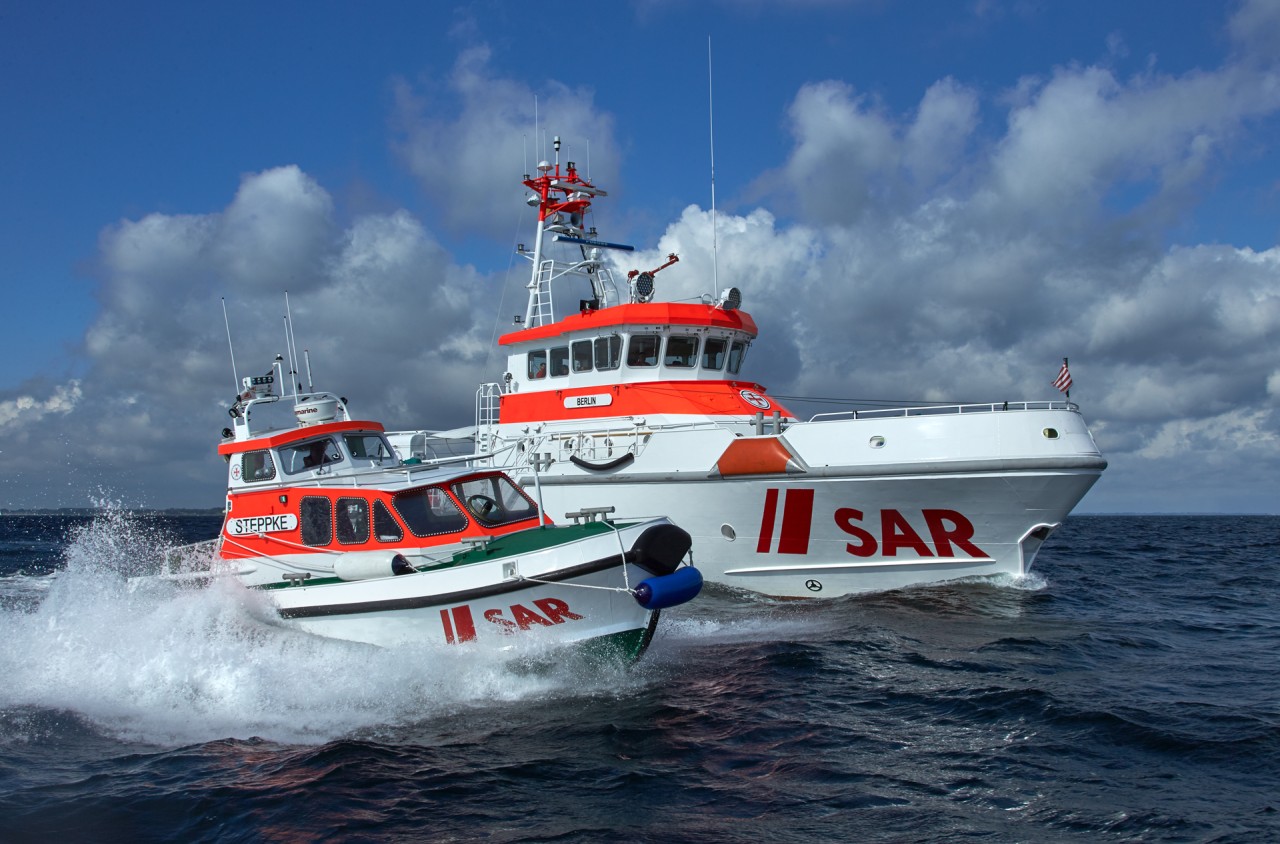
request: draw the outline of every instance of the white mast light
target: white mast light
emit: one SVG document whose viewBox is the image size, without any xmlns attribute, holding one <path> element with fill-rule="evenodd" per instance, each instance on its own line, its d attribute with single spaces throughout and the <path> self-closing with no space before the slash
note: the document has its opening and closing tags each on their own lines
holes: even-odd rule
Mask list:
<svg viewBox="0 0 1280 844">
<path fill-rule="evenodd" d="M 724 291 L 717 301 L 716 307 L 721 310 L 732 311 L 739 309 L 741 305 L 741 293 L 739 289 L 731 286 Z"/>
</svg>

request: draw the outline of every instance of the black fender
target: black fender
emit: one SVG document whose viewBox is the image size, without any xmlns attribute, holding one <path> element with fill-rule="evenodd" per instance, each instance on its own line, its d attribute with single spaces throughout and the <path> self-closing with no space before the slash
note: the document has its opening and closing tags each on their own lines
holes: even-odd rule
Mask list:
<svg viewBox="0 0 1280 844">
<path fill-rule="evenodd" d="M 647 527 L 636 540 L 627 556 L 628 560 L 653 575 L 659 576 L 671 574 L 678 568 L 692 546 L 692 540 L 690 534 L 676 525 L 665 522 Z"/>
<path fill-rule="evenodd" d="M 582 459 L 575 455 L 571 455 L 569 459 L 573 464 L 586 470 L 595 471 L 605 471 L 621 467 L 626 465 L 635 460 L 634 454 L 627 453 L 611 461 L 600 464 L 594 464 Z"/>
</svg>

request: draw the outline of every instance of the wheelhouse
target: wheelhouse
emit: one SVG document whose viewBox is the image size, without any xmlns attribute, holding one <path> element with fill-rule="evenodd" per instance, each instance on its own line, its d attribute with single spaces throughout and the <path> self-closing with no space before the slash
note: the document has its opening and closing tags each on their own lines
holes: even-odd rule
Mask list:
<svg viewBox="0 0 1280 844">
<path fill-rule="evenodd" d="M 400 459 L 377 423 L 348 423 L 331 424 L 317 428 L 301 428 L 246 441 L 224 442 L 218 449 L 229 463 L 228 490 L 236 490 L 271 484 L 291 483 L 329 475 L 393 468 L 400 465 Z"/>
<path fill-rule="evenodd" d="M 499 342 L 508 348 L 507 392 L 557 390 L 612 384 L 663 381 L 736 381 L 757 328 L 746 313 L 723 311 L 707 305 L 637 304 L 600 311 L 586 311 L 551 324 L 506 334 Z"/>
<path fill-rule="evenodd" d="M 231 557 L 256 556 L 259 552 L 257 545 L 265 542 L 298 549 L 335 552 L 377 550 L 455 544 L 469 537 L 499 535 L 538 524 L 539 514 L 535 502 L 502 472 L 485 471 L 454 474 L 433 483 L 408 484 L 399 490 L 382 486 L 307 486 L 277 495 L 279 488 L 244 490 L 229 497 L 224 532 L 229 543 L 223 550 Z M 277 518 L 285 529 L 264 538 L 256 528 L 256 521 Z M 252 526 L 243 531 L 241 524 Z"/>
</svg>

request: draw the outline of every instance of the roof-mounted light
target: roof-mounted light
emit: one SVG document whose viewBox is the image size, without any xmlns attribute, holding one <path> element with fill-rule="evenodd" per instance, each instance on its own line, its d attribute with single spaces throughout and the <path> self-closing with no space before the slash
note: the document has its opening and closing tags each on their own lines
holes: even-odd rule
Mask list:
<svg viewBox="0 0 1280 844">
<path fill-rule="evenodd" d="M 641 272 L 634 277 L 631 282 L 633 297 L 637 302 L 646 303 L 652 299 L 654 292 L 654 277 L 652 273 L 646 272 Z"/>
<path fill-rule="evenodd" d="M 716 308 L 727 311 L 733 311 L 739 309 L 741 305 L 741 293 L 739 289 L 735 287 L 728 287 L 716 302 Z"/>
</svg>

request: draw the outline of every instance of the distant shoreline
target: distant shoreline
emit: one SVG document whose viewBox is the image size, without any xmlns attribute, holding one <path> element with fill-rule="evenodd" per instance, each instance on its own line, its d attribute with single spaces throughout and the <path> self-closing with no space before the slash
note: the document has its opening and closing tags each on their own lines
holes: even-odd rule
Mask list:
<svg viewBox="0 0 1280 844">
<path fill-rule="evenodd" d="M 108 512 L 151 513 L 174 516 L 217 516 L 223 514 L 223 509 L 218 507 L 206 508 L 156 508 L 142 507 L 132 508 L 126 507 L 116 508 L 33 508 L 29 509 L 7 508 L 0 508 L 0 516 L 95 516 Z"/>
</svg>

